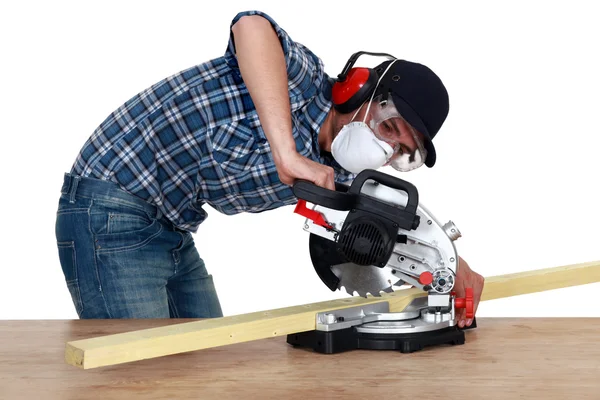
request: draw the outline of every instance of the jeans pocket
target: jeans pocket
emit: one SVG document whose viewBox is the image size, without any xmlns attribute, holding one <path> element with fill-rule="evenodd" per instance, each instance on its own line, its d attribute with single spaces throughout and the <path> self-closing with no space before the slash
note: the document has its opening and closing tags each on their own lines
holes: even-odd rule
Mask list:
<svg viewBox="0 0 600 400">
<path fill-rule="evenodd" d="M 121 234 L 129 232 L 133 232 L 143 230 L 152 224 L 153 220 L 147 216 L 133 214 L 121 212 L 109 212 L 107 216 L 107 223 L 106 234 Z"/>
<path fill-rule="evenodd" d="M 118 202 L 94 200 L 90 214 L 90 222 L 95 242 L 96 253 L 134 250 L 143 247 L 149 243 L 162 232 L 163 226 L 159 220 L 151 216 L 143 209 Z"/>
<path fill-rule="evenodd" d="M 61 242 L 57 242 L 59 258 L 66 283 L 78 316 L 82 314 L 83 309 L 79 286 L 77 270 L 77 260 L 74 242 L 72 241 Z"/>
<path fill-rule="evenodd" d="M 134 233 L 145 229 L 152 225 L 155 219 L 149 215 L 146 211 L 141 208 L 132 206 L 118 201 L 101 200 L 95 199 L 90 208 L 90 227 L 93 234 L 101 235 L 106 234 L 121 234 Z"/>
</svg>

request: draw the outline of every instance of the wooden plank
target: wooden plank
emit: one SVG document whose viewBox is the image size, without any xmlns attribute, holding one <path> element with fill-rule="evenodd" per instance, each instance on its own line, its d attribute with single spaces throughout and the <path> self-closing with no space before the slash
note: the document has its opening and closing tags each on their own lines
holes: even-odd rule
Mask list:
<svg viewBox="0 0 600 400">
<path fill-rule="evenodd" d="M 201 320 L 163 327 L 155 328 L 68 342 L 65 351 L 65 361 L 69 364 L 86 369 L 191 351 L 295 333 L 315 329 L 316 314 L 320 312 L 388 301 L 392 310 L 403 310 L 415 297 L 425 295 L 423 291 L 416 289 L 407 289 L 388 294 L 384 297 L 352 297 L 296 306 L 218 318 Z"/>
<path fill-rule="evenodd" d="M 495 276 L 486 279 L 481 301 L 503 298 L 551 290 L 600 282 L 600 261 L 589 262 L 556 267 Z"/>
<path fill-rule="evenodd" d="M 298 332 L 315 329 L 315 314 L 320 312 L 387 301 L 391 312 L 398 312 L 405 308 L 414 298 L 426 295 L 423 291 L 416 289 L 404 289 L 378 297 L 353 297 L 252 313 L 183 323 L 163 327 L 139 330 L 135 331 L 67 342 L 65 350 L 65 362 L 83 369 L 88 369 L 203 349 L 285 335 Z M 584 263 L 497 276 L 487 277 L 481 301 L 581 285 L 600 281 L 600 262 Z"/>
</svg>

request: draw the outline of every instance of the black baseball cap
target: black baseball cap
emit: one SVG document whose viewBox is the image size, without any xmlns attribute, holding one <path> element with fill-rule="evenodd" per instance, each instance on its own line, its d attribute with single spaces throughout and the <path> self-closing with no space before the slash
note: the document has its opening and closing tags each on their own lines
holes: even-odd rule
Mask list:
<svg viewBox="0 0 600 400">
<path fill-rule="evenodd" d="M 382 94 L 383 98 L 387 98 L 387 92 L 391 93 L 394 105 L 403 118 L 425 137 L 424 145 L 427 151 L 425 165 L 432 168 L 436 161 L 436 152 L 432 140 L 436 135 L 447 117 L 449 110 L 449 98 L 447 90 L 439 77 L 427 66 L 414 62 L 397 59 L 385 74 L 376 90 L 375 96 Z M 388 60 L 374 68 L 380 77 L 393 60 Z"/>
</svg>

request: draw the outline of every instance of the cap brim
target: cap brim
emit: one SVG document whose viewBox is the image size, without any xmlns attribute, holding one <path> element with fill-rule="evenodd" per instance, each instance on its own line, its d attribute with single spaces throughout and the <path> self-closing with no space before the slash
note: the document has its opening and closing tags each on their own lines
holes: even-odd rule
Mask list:
<svg viewBox="0 0 600 400">
<path fill-rule="evenodd" d="M 410 125 L 424 136 L 424 146 L 427 152 L 427 156 L 425 161 L 425 165 L 430 168 L 433 167 L 436 161 L 436 151 L 431 139 L 430 135 L 425 125 L 419 115 L 414 111 L 410 105 L 392 91 L 392 96 L 394 104 L 397 110 Z"/>
</svg>

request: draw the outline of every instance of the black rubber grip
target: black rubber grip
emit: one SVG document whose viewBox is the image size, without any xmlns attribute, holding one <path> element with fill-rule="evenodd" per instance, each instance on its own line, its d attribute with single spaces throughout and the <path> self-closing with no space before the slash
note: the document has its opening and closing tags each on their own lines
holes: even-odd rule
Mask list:
<svg viewBox="0 0 600 400">
<path fill-rule="evenodd" d="M 297 180 L 293 185 L 293 192 L 296 197 L 307 201 L 311 203 L 323 206 L 328 208 L 343 211 L 351 210 L 355 201 L 355 197 L 347 192 L 342 185 L 337 188 L 345 191 L 334 191 L 318 186 L 311 182 L 304 180 Z"/>
</svg>

